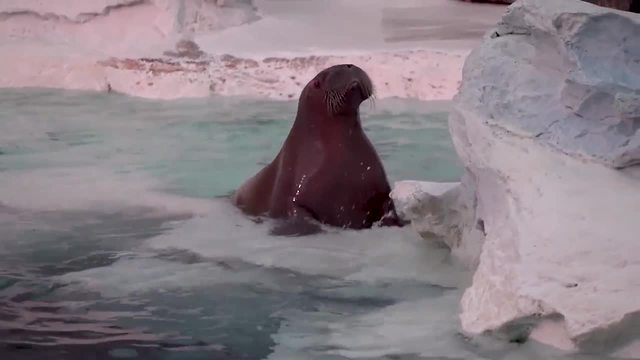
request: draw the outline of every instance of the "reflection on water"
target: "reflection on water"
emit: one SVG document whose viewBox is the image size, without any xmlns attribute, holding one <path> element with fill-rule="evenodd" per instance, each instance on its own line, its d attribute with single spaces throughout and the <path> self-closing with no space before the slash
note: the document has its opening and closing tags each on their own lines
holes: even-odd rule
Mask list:
<svg viewBox="0 0 640 360">
<path fill-rule="evenodd" d="M 275 238 L 267 235 L 268 224 L 254 224 L 221 198 L 275 155 L 291 124 L 296 104 L 231 98 L 156 102 L 116 96 L 55 91 L 4 91 L 0 93 L 0 311 L 0 354 L 7 359 L 488 359 L 564 358 L 558 353 L 529 345 L 484 346 L 458 335 L 457 302 L 470 276 L 450 261 L 446 250 L 424 242 L 410 228 L 328 232 L 304 238 Z M 391 179 L 455 180 L 461 174 L 447 134 L 446 113 L 439 104 L 384 100 L 365 108 L 365 127 L 381 155 Z"/>
<path fill-rule="evenodd" d="M 226 203 L 222 209 L 213 209 L 211 215 L 175 223 L 174 219 L 129 219 L 86 213 L 42 218 L 43 228 L 54 227 L 57 220 L 63 225 L 56 231 L 30 228 L 36 221 L 34 214 L 23 214 L 33 221 L 10 239 L 4 239 L 3 270 L 0 276 L 0 331 L 5 351 L 13 358 L 28 358 L 40 356 L 81 359 L 100 354 L 105 358 L 136 354 L 142 358 L 162 358 L 259 359 L 273 355 L 276 349 L 285 354 L 295 350 L 310 353 L 331 351 L 339 354 L 343 348 L 327 337 L 332 326 L 341 326 L 343 318 L 365 316 L 403 301 L 423 301 L 456 292 L 456 287 L 436 285 L 419 279 L 419 265 L 379 268 L 398 255 L 388 255 L 389 251 L 367 250 L 366 245 L 379 246 L 381 241 L 389 241 L 388 235 L 377 239 L 352 233 L 345 240 L 347 253 L 339 253 L 340 243 L 311 246 L 294 239 L 267 241 L 256 236 L 266 237 L 266 229 L 243 222 L 231 237 L 225 234 L 229 229 Z M 322 269 L 326 262 L 343 260 L 345 264 L 329 269 Z M 299 337 L 307 337 L 308 344 L 294 345 Z M 325 239 L 333 242 L 339 238 L 339 233 Z M 169 221 L 176 227 L 173 232 L 165 226 Z M 433 258 L 441 264 L 444 258 L 442 254 Z M 64 222 L 76 224 L 65 229 Z M 443 277 L 444 283 L 457 282 Z M 237 243 L 244 236 L 247 243 Z M 227 229 L 213 233 L 224 225 Z M 191 250 L 202 248 L 202 254 Z M 357 256 L 366 258 L 358 263 Z M 224 241 L 236 242 L 225 246 Z"/>
</svg>

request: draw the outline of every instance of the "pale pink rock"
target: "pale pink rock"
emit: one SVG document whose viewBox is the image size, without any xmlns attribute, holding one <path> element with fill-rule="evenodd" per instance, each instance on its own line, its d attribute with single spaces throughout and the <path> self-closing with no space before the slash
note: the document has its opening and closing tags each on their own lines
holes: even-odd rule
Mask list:
<svg viewBox="0 0 640 360">
<path fill-rule="evenodd" d="M 463 60 L 468 52 L 469 39 L 463 37 L 463 48 L 437 50 L 402 48 L 402 40 L 410 45 L 414 39 L 398 40 L 404 26 L 391 31 L 390 45 L 369 47 L 374 44 L 384 44 L 384 34 L 375 35 L 381 27 L 376 11 L 383 11 L 379 1 L 367 2 L 373 6 L 370 10 L 356 4 L 346 6 L 346 11 L 362 12 L 366 26 L 352 29 L 354 40 L 343 40 L 344 36 L 314 32 L 317 39 L 308 37 L 304 31 L 310 31 L 309 24 L 287 20 L 276 16 L 260 21 L 260 27 L 241 27 L 237 25 L 255 22 L 263 15 L 244 1 L 176 0 L 24 0 L 8 0 L 0 3 L 0 87 L 41 87 L 112 91 L 137 96 L 161 99 L 218 95 L 244 95 L 286 100 L 296 98 L 307 81 L 323 68 L 332 64 L 348 62 L 357 63 L 371 74 L 376 87 L 376 97 L 383 98 L 392 96 L 429 100 L 450 99 L 457 92 Z M 252 39 L 266 31 L 270 34 L 265 39 L 281 34 L 286 24 L 299 26 L 299 32 L 288 31 L 298 35 L 287 39 L 295 42 L 294 47 L 304 46 L 292 52 L 261 51 L 265 49 L 288 49 L 290 45 L 272 44 Z M 363 46 L 361 50 L 349 52 L 327 49 L 320 51 L 305 48 L 316 42 L 344 46 L 345 41 Z M 348 16 L 343 13 L 335 26 L 354 25 Z M 313 18 L 312 24 L 324 24 L 324 17 L 337 18 L 324 13 Z M 447 9 L 450 3 L 440 0 L 435 5 L 437 9 Z M 236 43 L 243 39 L 250 42 L 244 45 Z M 494 14 L 482 8 L 483 14 Z"/>
</svg>

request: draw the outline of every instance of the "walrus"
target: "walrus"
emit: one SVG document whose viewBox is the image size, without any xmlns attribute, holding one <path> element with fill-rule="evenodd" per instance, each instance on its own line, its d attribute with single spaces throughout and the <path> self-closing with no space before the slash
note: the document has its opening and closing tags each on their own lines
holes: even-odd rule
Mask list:
<svg viewBox="0 0 640 360">
<path fill-rule="evenodd" d="M 383 226 L 403 226 L 404 222 L 399 219 L 393 202 L 389 195 L 391 190 L 383 165 L 375 149 L 362 128 L 359 113 L 360 104 L 373 95 L 373 84 L 366 72 L 352 64 L 342 64 L 323 69 L 303 89 L 299 98 L 296 118 L 282 147 L 274 160 L 241 185 L 232 195 L 232 202 L 247 215 L 277 219 L 276 225 L 269 231 L 273 235 L 302 236 L 322 231 L 319 224 L 351 229 L 371 228 L 376 223 Z"/>
</svg>

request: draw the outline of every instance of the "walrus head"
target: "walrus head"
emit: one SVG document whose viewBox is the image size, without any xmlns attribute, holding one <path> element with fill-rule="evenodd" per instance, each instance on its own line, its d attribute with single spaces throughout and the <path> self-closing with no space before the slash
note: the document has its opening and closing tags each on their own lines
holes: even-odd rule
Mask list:
<svg viewBox="0 0 640 360">
<path fill-rule="evenodd" d="M 304 88 L 301 95 L 300 100 L 306 104 L 311 104 L 316 111 L 325 111 L 330 115 L 350 115 L 357 114 L 360 104 L 369 98 L 373 95 L 373 85 L 371 80 L 364 70 L 352 64 L 340 64 L 325 69 L 316 75 Z"/>
</svg>

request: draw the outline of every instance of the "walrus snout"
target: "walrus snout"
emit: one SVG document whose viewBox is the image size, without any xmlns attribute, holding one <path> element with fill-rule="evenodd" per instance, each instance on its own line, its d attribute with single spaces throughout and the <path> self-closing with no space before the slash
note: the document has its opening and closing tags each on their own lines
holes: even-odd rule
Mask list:
<svg viewBox="0 0 640 360">
<path fill-rule="evenodd" d="M 353 80 L 355 81 L 352 81 L 348 88 L 349 88 L 349 91 L 354 92 L 358 92 L 358 95 L 362 98 L 361 100 L 363 101 L 367 99 L 370 95 L 362 82 L 358 80 Z"/>
<path fill-rule="evenodd" d="M 371 97 L 374 91 L 372 82 L 368 75 L 364 70 L 357 66 L 352 64 L 338 64 L 330 67 L 320 72 L 309 84 L 313 85 L 311 89 L 319 89 L 323 94 L 322 100 L 326 107 L 328 112 L 332 114 L 347 113 L 357 113 L 360 104 Z"/>
</svg>

